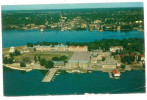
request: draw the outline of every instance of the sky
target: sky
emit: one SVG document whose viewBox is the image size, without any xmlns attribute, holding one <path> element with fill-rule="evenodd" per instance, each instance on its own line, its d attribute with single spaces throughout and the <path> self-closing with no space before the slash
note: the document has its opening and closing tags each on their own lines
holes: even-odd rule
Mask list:
<svg viewBox="0 0 147 100">
<path fill-rule="evenodd" d="M 129 2 L 125 3 L 93 3 L 77 4 L 48 4 L 32 5 L 2 5 L 2 10 L 30 10 L 45 9 L 67 9 L 82 8 L 111 8 L 126 7 L 143 7 L 143 3 L 141 2 Z"/>
</svg>

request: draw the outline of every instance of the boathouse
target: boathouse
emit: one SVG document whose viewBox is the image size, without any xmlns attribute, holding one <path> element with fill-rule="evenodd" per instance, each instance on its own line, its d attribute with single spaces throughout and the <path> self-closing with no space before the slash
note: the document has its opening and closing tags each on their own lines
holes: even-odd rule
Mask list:
<svg viewBox="0 0 147 100">
<path fill-rule="evenodd" d="M 114 69 L 113 71 L 112 69 L 113 75 L 114 76 L 120 77 L 118 76 L 120 76 L 120 72 L 116 69 Z"/>
</svg>

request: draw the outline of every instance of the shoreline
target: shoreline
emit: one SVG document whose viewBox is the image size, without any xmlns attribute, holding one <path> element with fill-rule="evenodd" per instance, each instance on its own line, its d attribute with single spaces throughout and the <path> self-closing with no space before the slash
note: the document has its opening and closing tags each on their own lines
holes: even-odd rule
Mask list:
<svg viewBox="0 0 147 100">
<path fill-rule="evenodd" d="M 123 31 L 121 32 L 128 31 L 133 31 L 144 32 L 144 30 L 137 30 L 133 29 L 131 30 L 126 29 L 118 30 L 112 30 L 114 29 L 110 30 L 112 29 L 106 29 L 108 30 L 104 30 L 101 32 L 108 31 L 114 32 L 119 31 Z M 44 32 L 39 30 L 41 29 L 29 29 L 25 30 L 13 29 L 7 30 L 9 29 L 3 29 L 3 31 L 9 31 L 13 30 L 20 31 L 29 31 L 36 30 L 42 32 Z M 91 31 L 89 29 L 84 29 L 86 30 L 63 30 L 66 31 L 70 32 L 75 31 L 90 31 L 90 32 L 95 31 L 100 32 L 102 31 L 97 31 L 96 29 Z M 57 30 L 51 29 L 46 29 L 43 31 L 59 31 L 63 32 L 61 29 Z"/>
<path fill-rule="evenodd" d="M 3 64 L 3 66 L 8 68 L 16 70 L 29 72 L 33 70 L 47 70 L 47 71 L 51 69 L 47 69 L 42 67 L 43 68 L 39 67 L 37 68 L 28 66 L 26 67 L 19 67 L 21 66 L 17 67 L 12 66 L 9 64 Z M 81 70 L 94 71 L 108 72 L 110 72 L 110 70 L 102 69 L 79 69 Z M 141 69 L 137 68 L 136 69 L 135 68 L 128 70 L 126 69 L 122 70 L 118 70 L 123 73 L 127 71 L 138 70 L 144 70 L 146 69 L 140 68 Z M 75 69 L 65 68 L 56 68 L 59 70 L 73 70 Z M 81 71 L 80 73 L 82 73 Z"/>
<path fill-rule="evenodd" d="M 29 66 L 25 67 L 16 67 L 12 66 L 9 64 L 3 64 L 3 66 L 8 68 L 16 70 L 30 72 L 28 71 L 35 70 L 48 70 L 50 69 L 37 68 L 31 67 L 33 68 L 29 68 Z"/>
</svg>

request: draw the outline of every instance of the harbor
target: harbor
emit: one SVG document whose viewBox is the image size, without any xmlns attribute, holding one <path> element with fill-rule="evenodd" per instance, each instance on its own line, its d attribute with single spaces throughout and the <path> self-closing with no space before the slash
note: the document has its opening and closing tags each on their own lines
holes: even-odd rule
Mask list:
<svg viewBox="0 0 147 100">
<path fill-rule="evenodd" d="M 21 73 L 25 71 L 14 70 L 6 67 L 4 67 L 4 69 L 8 69 L 10 71 L 4 70 L 4 80 L 5 86 L 4 84 L 5 90 L 5 92 L 4 90 L 6 96 L 13 96 L 15 95 L 20 96 L 24 95 L 26 96 L 31 94 L 32 95 L 48 95 L 46 94 L 54 95 L 63 94 L 63 95 L 67 94 L 68 95 L 73 94 L 76 92 L 77 94 L 92 93 L 107 93 L 109 92 L 107 91 L 116 90 L 120 88 L 126 88 L 127 86 L 129 87 L 127 89 L 118 91 L 110 92 L 109 93 L 116 93 L 132 92 L 132 89 L 138 87 L 142 87 L 143 88 L 135 89 L 134 90 L 134 92 L 141 92 L 145 91 L 145 88 L 144 88 L 142 83 L 145 82 L 144 71 L 141 70 L 127 71 L 120 76 L 122 77 L 118 80 L 114 79 L 110 79 L 108 75 L 108 72 L 94 71 L 92 71 L 92 73 L 77 74 L 69 73 L 65 73 L 65 74 L 61 72 L 60 75 L 54 75 L 55 77 L 55 79 L 53 78 L 51 82 L 41 82 L 41 81 L 45 75 L 40 73 L 42 72 L 46 73 L 49 71 L 45 70 L 33 70 L 29 72 Z M 134 80 L 137 81 L 135 85 L 134 84 Z M 85 86 L 88 88 L 83 88 L 83 86 Z M 17 76 L 17 78 L 15 79 L 13 78 Z M 136 78 L 136 77 L 140 77 L 141 78 Z M 129 86 L 128 86 L 128 82 L 129 82 Z M 16 91 L 13 90 L 16 89 Z M 68 91 L 68 92 L 66 91 L 67 89 Z M 11 82 L 6 82 L 9 81 Z"/>
<path fill-rule="evenodd" d="M 49 70 L 43 79 L 42 82 L 51 82 L 56 72 L 60 70 L 64 70 L 68 73 L 83 73 L 83 70 L 86 70 L 85 71 L 86 74 L 87 72 L 90 73 L 92 73 L 92 71 L 99 71 L 101 70 L 87 69 L 79 70 L 81 69 L 77 69 L 63 68 L 65 69 L 59 68 L 53 68 L 49 69 Z M 111 71 L 109 70 L 110 71 L 106 71 L 104 72 L 108 72 L 109 76 L 109 78 L 114 78 L 115 80 L 118 76 L 119 78 L 121 74 L 120 73 L 118 70 L 115 69 Z M 58 74 L 60 73 L 56 74 L 56 75 L 60 75 Z"/>
</svg>

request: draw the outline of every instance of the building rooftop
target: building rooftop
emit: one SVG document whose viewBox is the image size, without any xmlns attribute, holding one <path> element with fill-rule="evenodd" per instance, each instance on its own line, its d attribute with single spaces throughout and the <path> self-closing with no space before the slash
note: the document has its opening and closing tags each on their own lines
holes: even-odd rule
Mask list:
<svg viewBox="0 0 147 100">
<path fill-rule="evenodd" d="M 55 64 L 64 64 L 64 61 L 51 61 Z"/>
<path fill-rule="evenodd" d="M 108 57 L 108 59 L 107 57 L 105 61 L 100 64 L 104 65 L 116 65 L 117 63 L 117 62 L 114 58 L 110 57 Z"/>
<path fill-rule="evenodd" d="M 113 74 L 120 74 L 118 70 L 117 69 L 113 69 L 115 70 L 112 70 Z"/>
<path fill-rule="evenodd" d="M 90 52 L 74 52 L 74 53 L 71 58 L 70 58 L 68 62 L 70 63 L 71 62 L 85 62 L 83 63 L 87 62 L 86 63 L 90 61 Z"/>
<path fill-rule="evenodd" d="M 54 47 L 67 47 L 67 45 L 61 44 L 57 44 L 59 45 L 54 45 Z M 42 45 L 44 46 L 38 45 L 34 46 L 35 47 L 53 47 L 53 45 L 46 46 Z"/>
<path fill-rule="evenodd" d="M 110 48 L 123 48 L 123 46 L 110 46 Z"/>
<path fill-rule="evenodd" d="M 116 64 L 118 62 L 113 58 L 106 58 L 105 63 L 110 64 Z"/>
</svg>

